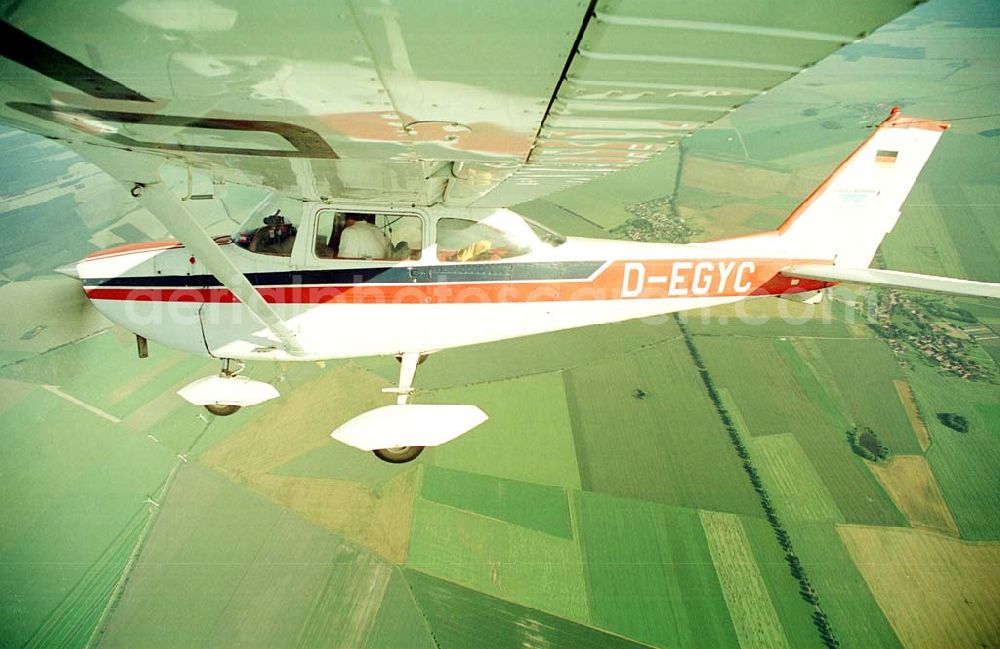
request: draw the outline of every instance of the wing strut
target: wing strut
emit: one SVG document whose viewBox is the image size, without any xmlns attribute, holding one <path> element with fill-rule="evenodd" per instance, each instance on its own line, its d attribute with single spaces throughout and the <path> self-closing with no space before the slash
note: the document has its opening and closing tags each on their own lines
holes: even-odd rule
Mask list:
<svg viewBox="0 0 1000 649">
<path fill-rule="evenodd" d="M 177 197 L 166 186 L 158 172 L 163 160 L 150 156 L 107 148 L 82 145 L 72 148 L 132 190 L 132 195 L 167 228 L 170 233 L 179 241 L 256 317 L 278 338 L 290 354 L 300 355 L 305 353 L 295 334 L 273 308 L 263 298 L 245 276 L 224 253 Z"/>
</svg>

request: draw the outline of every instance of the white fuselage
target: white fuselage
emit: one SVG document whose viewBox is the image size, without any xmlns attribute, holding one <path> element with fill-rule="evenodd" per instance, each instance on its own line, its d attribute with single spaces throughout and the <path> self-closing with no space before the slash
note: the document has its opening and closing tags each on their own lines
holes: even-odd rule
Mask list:
<svg viewBox="0 0 1000 649">
<path fill-rule="evenodd" d="M 780 269 L 797 260 L 781 251 L 774 238 L 752 237 L 711 244 L 673 245 L 570 238 L 560 245 L 534 245 L 527 253 L 507 259 L 457 262 L 440 260 L 429 233 L 435 225 L 433 216 L 427 219 L 427 244 L 417 260 L 320 259 L 312 255 L 308 242 L 316 239 L 306 218 L 290 257 L 257 254 L 226 240 L 219 247 L 247 277 L 298 337 L 306 354 L 290 354 L 270 331 L 179 244 L 168 242 L 121 247 L 93 255 L 78 264 L 78 273 L 91 300 L 109 319 L 144 337 L 183 351 L 244 360 L 312 360 L 431 351 L 570 328 L 663 314 L 737 301 L 748 297 L 813 291 L 828 284 L 819 281 L 791 280 L 780 275 Z"/>
</svg>

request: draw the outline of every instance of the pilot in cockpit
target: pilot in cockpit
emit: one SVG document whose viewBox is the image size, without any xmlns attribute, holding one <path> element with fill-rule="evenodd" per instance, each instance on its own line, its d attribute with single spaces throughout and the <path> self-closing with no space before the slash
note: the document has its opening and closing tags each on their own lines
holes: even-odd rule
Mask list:
<svg viewBox="0 0 1000 649">
<path fill-rule="evenodd" d="M 295 226 L 289 222 L 280 214 L 278 209 L 275 213 L 264 218 L 264 225 L 255 232 L 249 246 L 252 252 L 284 256 L 290 256 L 297 233 Z"/>
</svg>

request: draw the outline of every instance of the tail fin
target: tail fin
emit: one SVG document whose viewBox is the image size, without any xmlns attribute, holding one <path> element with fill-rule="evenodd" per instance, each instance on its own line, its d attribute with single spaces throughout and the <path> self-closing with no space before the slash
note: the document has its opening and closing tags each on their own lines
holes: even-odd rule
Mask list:
<svg viewBox="0 0 1000 649">
<path fill-rule="evenodd" d="M 778 230 L 784 247 L 795 250 L 802 257 L 833 260 L 836 266 L 861 268 L 869 266 L 882 239 L 894 226 L 899 216 L 901 206 L 943 132 L 950 126 L 946 123 L 900 115 L 899 108 L 893 108 L 889 117 L 879 125 L 873 134 L 832 173 L 805 201 L 796 208 Z"/>
</svg>

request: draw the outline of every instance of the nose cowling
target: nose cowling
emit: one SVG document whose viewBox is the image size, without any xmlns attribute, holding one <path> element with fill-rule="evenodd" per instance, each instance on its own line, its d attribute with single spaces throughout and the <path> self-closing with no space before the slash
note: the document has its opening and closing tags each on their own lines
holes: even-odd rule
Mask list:
<svg viewBox="0 0 1000 649">
<path fill-rule="evenodd" d="M 77 268 L 77 263 L 71 263 L 59 267 L 55 269 L 55 272 L 78 280 L 80 279 L 80 275 Z"/>
</svg>

